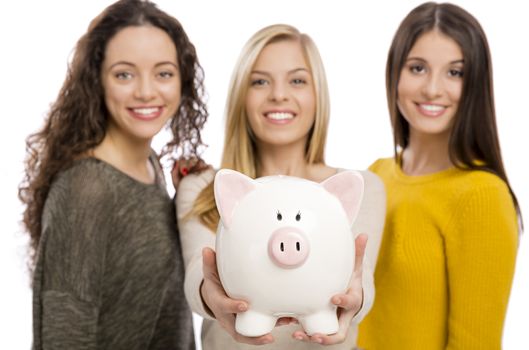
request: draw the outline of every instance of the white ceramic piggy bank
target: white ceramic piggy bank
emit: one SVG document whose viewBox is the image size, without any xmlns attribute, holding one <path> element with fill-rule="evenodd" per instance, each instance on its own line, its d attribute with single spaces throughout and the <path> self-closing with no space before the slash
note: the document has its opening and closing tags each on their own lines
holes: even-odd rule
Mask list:
<svg viewBox="0 0 529 350">
<path fill-rule="evenodd" d="M 228 295 L 233 298 L 249 301 L 249 310 L 236 315 L 236 332 L 246 336 L 259 336 L 270 332 L 279 317 L 296 317 L 307 334 L 332 334 L 338 331 L 336 308 L 330 301 L 333 295 L 345 292 L 353 272 L 355 248 L 351 227 L 359 209 L 362 200 L 364 185 L 362 175 L 353 171 L 345 171 L 337 174 L 320 183 L 288 176 L 271 176 L 254 180 L 233 170 L 222 169 L 216 174 L 214 188 L 216 202 L 221 218 L 216 238 L 217 264 L 221 281 Z"/>
</svg>

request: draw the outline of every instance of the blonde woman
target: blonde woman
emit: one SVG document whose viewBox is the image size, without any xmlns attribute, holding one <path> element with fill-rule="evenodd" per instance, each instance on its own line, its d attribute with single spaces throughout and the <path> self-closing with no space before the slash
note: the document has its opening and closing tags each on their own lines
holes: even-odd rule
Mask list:
<svg viewBox="0 0 529 350">
<path fill-rule="evenodd" d="M 252 36 L 242 51 L 233 74 L 228 96 L 225 141 L 221 167 L 234 169 L 253 178 L 278 174 L 290 175 L 320 182 L 341 170 L 324 164 L 324 152 L 329 116 L 329 95 L 324 70 L 318 51 L 311 38 L 288 25 L 274 25 L 262 29 Z M 210 169 L 199 174 L 184 177 L 179 186 L 177 206 L 186 274 L 185 281 L 185 294 L 193 310 L 204 317 L 202 335 L 203 349 L 248 349 L 255 345 L 267 344 L 262 349 L 295 349 L 320 348 L 320 344 L 331 345 L 329 349 L 351 349 L 356 343 L 356 325 L 371 308 L 374 294 L 372 272 L 379 246 L 385 211 L 385 195 L 382 183 L 377 176 L 369 172 L 363 172 L 366 184 L 365 200 L 351 233 L 357 237 L 356 268 L 348 290 L 331 298 L 338 307 L 340 331 L 332 335 L 317 334 L 310 337 L 288 319 L 277 322 L 284 325 L 261 337 L 249 338 L 236 333 L 234 326 L 234 313 L 246 311 L 247 301 L 230 299 L 222 288 L 217 273 L 213 248 L 215 244 L 215 233 L 219 220 L 219 215 L 215 206 L 212 183 L 215 171 Z"/>
</svg>

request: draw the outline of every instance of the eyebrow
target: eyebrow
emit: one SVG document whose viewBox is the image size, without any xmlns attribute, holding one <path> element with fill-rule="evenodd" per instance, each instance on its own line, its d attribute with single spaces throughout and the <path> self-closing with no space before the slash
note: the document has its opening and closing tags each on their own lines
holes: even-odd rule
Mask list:
<svg viewBox="0 0 529 350">
<path fill-rule="evenodd" d="M 428 61 L 420 57 L 410 57 L 406 59 L 406 62 L 413 60 L 417 60 L 422 62 L 426 62 Z M 450 62 L 448 63 L 453 64 L 464 63 L 464 59 L 459 59 Z"/>
<path fill-rule="evenodd" d="M 136 65 L 132 63 L 127 61 L 119 61 L 113 64 L 108 68 L 111 69 L 116 66 L 121 65 L 125 65 L 133 67 Z M 176 63 L 169 61 L 165 61 L 155 64 L 155 67 L 157 67 L 168 64 L 173 66 L 178 69 L 178 65 Z"/>
<path fill-rule="evenodd" d="M 291 70 L 286 73 L 288 74 L 292 74 L 301 71 L 309 73 L 309 71 L 307 68 L 299 67 L 301 68 L 296 68 Z M 271 75 L 269 72 L 257 70 L 253 70 L 252 69 L 251 74 L 260 74 L 269 76 Z"/>
</svg>

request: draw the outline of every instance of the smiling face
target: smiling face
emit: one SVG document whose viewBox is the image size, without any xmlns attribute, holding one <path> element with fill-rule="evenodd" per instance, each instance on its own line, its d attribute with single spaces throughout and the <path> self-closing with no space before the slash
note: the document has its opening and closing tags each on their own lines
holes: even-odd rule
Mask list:
<svg viewBox="0 0 529 350">
<path fill-rule="evenodd" d="M 410 138 L 419 135 L 442 135 L 449 137 L 451 128 L 459 105 L 463 84 L 463 71 L 464 65 L 462 52 L 458 44 L 451 38 L 437 31 L 433 30 L 420 36 L 413 46 L 401 71 L 398 86 L 398 108 L 410 126 Z"/>
<path fill-rule="evenodd" d="M 251 71 L 249 86 L 246 99 L 246 111 L 251 129 L 259 146 L 277 146 L 298 144 L 305 147 L 309 136 L 309 132 L 315 121 L 316 103 L 313 80 L 310 68 L 303 54 L 303 48 L 298 40 L 283 40 L 266 45 L 259 55 Z"/>
<path fill-rule="evenodd" d="M 156 27 L 150 26 L 131 26 L 120 30 L 107 44 L 102 69 L 102 79 L 105 96 L 105 102 L 110 115 L 110 120 L 107 132 L 120 135 L 129 138 L 143 140 L 151 140 L 177 111 L 180 101 L 181 82 L 179 73 L 176 48 L 173 42 L 166 32 Z"/>
</svg>

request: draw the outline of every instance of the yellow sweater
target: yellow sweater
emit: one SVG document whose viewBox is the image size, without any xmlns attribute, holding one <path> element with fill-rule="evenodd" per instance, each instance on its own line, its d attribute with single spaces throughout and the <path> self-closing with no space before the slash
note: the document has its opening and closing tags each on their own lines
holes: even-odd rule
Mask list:
<svg viewBox="0 0 529 350">
<path fill-rule="evenodd" d="M 498 176 L 482 171 L 466 171 L 453 168 L 430 175 L 420 176 L 406 176 L 393 158 L 377 160 L 369 169 L 381 177 L 385 184 L 387 193 L 387 218 L 375 273 L 376 296 L 373 308 L 360 325 L 359 346 L 367 350 L 501 349 L 502 330 L 513 276 L 518 242 L 517 219 L 512 199 L 506 185 Z"/>
</svg>

